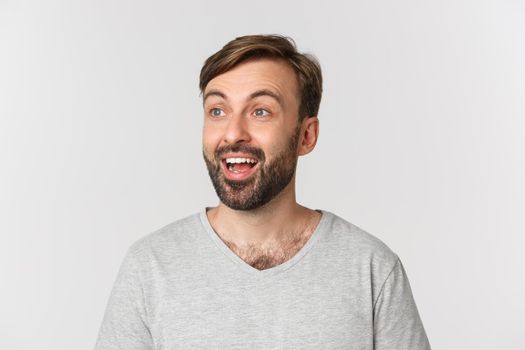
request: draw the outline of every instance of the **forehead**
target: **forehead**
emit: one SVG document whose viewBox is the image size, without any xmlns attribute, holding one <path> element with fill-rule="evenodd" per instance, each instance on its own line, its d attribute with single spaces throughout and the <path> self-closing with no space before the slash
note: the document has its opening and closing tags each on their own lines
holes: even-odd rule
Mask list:
<svg viewBox="0 0 525 350">
<path fill-rule="evenodd" d="M 220 91 L 229 97 L 245 98 L 254 92 L 260 90 L 270 90 L 282 96 L 284 100 L 289 102 L 293 100 L 297 103 L 298 95 L 298 86 L 296 73 L 290 65 L 283 60 L 263 58 L 244 62 L 236 66 L 230 70 L 213 78 L 207 85 L 204 92 L 205 97 L 208 91 L 215 90 Z"/>
</svg>

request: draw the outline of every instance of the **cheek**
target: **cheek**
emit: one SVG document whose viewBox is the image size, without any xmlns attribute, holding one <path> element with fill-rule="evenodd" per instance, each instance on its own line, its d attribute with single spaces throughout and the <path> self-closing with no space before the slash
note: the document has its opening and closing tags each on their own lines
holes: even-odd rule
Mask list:
<svg viewBox="0 0 525 350">
<path fill-rule="evenodd" d="M 272 159 L 281 154 L 288 146 L 289 136 L 282 134 L 284 135 L 275 135 L 271 138 L 265 138 L 264 140 L 260 140 L 259 144 L 265 153 L 268 160 Z"/>
<path fill-rule="evenodd" d="M 213 128 L 209 128 L 211 127 L 204 126 L 203 128 L 202 135 L 202 139 L 203 147 L 206 149 L 212 149 L 217 147 L 217 146 L 220 142 L 220 133 L 216 132 L 218 131 Z"/>
</svg>

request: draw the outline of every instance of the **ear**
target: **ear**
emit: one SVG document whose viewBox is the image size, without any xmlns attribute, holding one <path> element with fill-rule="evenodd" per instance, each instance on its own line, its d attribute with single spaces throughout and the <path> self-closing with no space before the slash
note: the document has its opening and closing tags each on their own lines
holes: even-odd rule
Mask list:
<svg viewBox="0 0 525 350">
<path fill-rule="evenodd" d="M 300 136 L 299 138 L 298 155 L 305 155 L 311 152 L 314 148 L 316 144 L 318 138 L 319 132 L 319 121 L 317 116 L 311 116 L 304 119 L 302 123 Z"/>
</svg>

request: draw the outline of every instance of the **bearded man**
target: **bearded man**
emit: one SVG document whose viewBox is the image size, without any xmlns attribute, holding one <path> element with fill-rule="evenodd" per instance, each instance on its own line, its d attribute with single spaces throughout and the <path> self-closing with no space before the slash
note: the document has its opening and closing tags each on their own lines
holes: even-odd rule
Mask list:
<svg viewBox="0 0 525 350">
<path fill-rule="evenodd" d="M 311 55 L 299 53 L 292 39 L 276 35 L 253 35 L 236 38 L 206 60 L 199 77 L 204 109 L 203 156 L 213 185 L 221 203 L 214 207 L 206 207 L 200 212 L 167 225 L 135 242 L 129 249 L 114 285 L 99 334 L 96 349 L 352 349 L 430 349 L 405 271 L 398 256 L 378 239 L 327 210 L 312 210 L 297 203 L 295 193 L 295 172 L 298 158 L 314 150 L 319 134 L 318 112 L 322 93 L 322 74 L 318 61 Z"/>
</svg>

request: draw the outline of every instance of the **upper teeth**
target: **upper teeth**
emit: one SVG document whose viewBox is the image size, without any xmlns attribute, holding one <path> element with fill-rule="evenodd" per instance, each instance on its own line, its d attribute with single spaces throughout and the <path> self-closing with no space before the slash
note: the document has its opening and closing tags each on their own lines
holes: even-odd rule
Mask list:
<svg viewBox="0 0 525 350">
<path fill-rule="evenodd" d="M 230 164 L 231 163 L 256 163 L 257 161 L 258 160 L 247 158 L 226 158 L 226 163 Z"/>
</svg>

